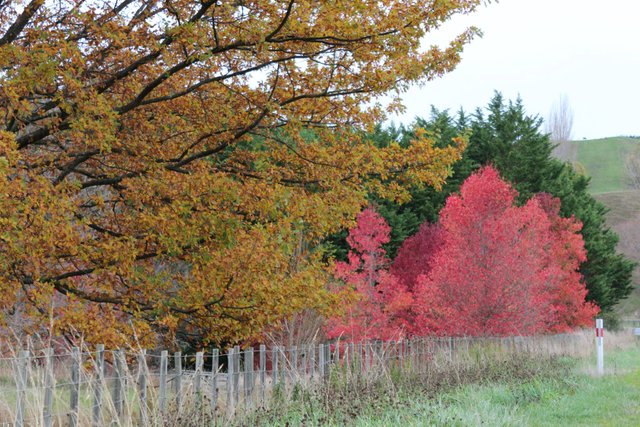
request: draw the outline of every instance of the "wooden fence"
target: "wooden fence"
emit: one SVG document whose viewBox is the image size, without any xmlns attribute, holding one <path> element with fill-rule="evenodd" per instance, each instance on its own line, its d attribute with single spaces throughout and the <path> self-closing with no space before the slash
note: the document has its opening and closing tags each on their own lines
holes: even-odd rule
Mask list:
<svg viewBox="0 0 640 427">
<path fill-rule="evenodd" d="M 426 338 L 382 342 L 376 341 L 354 343 L 338 342 L 288 347 L 263 345 L 242 349 L 236 346 L 223 353 L 216 349 L 191 355 L 179 353 L 114 350 L 106 350 L 101 344 L 91 353 L 74 347 L 68 352 L 55 353 L 50 349 L 20 352 L 15 356 L 0 358 L 0 424 L 21 426 L 88 425 L 175 425 L 181 417 L 204 416 L 209 424 L 224 423 L 260 408 L 268 408 L 276 396 L 285 397 L 297 388 L 321 384 L 332 375 L 343 375 L 356 380 L 392 370 L 418 373 L 435 364 L 453 363 L 486 355 L 507 355 L 515 353 L 577 354 L 591 348 L 592 337 L 583 333 L 549 336 L 493 338 Z"/>
</svg>

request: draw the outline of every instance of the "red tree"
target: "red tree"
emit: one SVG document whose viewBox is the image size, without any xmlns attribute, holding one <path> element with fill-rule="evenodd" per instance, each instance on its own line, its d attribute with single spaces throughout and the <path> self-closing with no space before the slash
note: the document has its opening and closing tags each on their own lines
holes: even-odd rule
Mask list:
<svg viewBox="0 0 640 427">
<path fill-rule="evenodd" d="M 487 167 L 467 179 L 461 188 L 460 193 L 449 198 L 440 215 L 439 242 L 430 240 L 435 236 L 422 230 L 416 237 L 426 237 L 424 242 L 408 241 L 407 247 L 400 250 L 399 257 L 404 257 L 411 247 L 436 249 L 432 254 L 414 254 L 414 265 L 402 258 L 397 260 L 393 270 L 407 281 L 416 276 L 414 285 L 405 285 L 415 293 L 415 334 L 466 335 L 496 335 L 531 334 L 546 331 L 561 331 L 583 324 L 595 314 L 597 308 L 584 302 L 586 291 L 576 270 L 578 266 L 585 258 L 579 223 L 573 219 L 563 219 L 558 214 L 557 201 L 549 196 L 538 196 L 519 208 L 515 203 L 517 193 L 510 185 L 501 180 L 495 168 Z M 402 264 L 408 269 L 400 274 Z M 420 275 L 420 264 L 424 268 Z"/>
<path fill-rule="evenodd" d="M 443 228 L 438 224 L 432 224 L 425 222 L 420 227 L 418 232 L 405 240 L 400 248 L 394 261 L 390 268 L 390 272 L 411 295 L 415 295 L 417 279 L 421 275 L 431 271 L 434 258 L 443 245 Z M 416 320 L 424 310 L 424 306 L 414 304 L 406 306 L 403 310 L 395 311 L 396 319 L 402 320 L 406 330 L 415 333 L 422 329 L 416 324 Z"/>
<path fill-rule="evenodd" d="M 560 200 L 544 192 L 533 197 L 546 213 L 551 225 L 552 241 L 547 254 L 546 266 L 547 270 L 547 290 L 549 294 L 550 308 L 546 329 L 552 332 L 567 332 L 574 328 L 591 324 L 593 317 L 600 311 L 594 303 L 584 301 L 587 294 L 586 286 L 579 271 L 579 265 L 587 259 L 587 254 L 581 234 L 582 224 L 573 217 L 569 218 L 560 217 Z"/>
<path fill-rule="evenodd" d="M 414 235 L 406 239 L 401 246 L 389 271 L 400 280 L 409 290 L 413 291 L 413 288 L 419 275 L 424 274 L 431 270 L 434 257 L 437 252 L 442 248 L 443 238 L 443 228 L 438 224 L 433 224 L 426 222 L 420 226 L 419 231 Z"/>
<path fill-rule="evenodd" d="M 568 331 L 576 327 L 588 325 L 599 308 L 585 301 L 586 289 L 578 270 L 580 263 L 587 259 L 579 221 L 560 217 L 560 201 L 547 194 L 536 195 L 523 206 L 516 206 L 517 192 L 491 167 L 486 167 L 468 178 L 461 187 L 460 194 L 451 196 L 441 212 L 438 225 L 423 224 L 418 233 L 404 242 L 389 272 L 386 267 L 389 263 L 382 245 L 388 242 L 390 229 L 384 220 L 370 208 L 362 212 L 347 240 L 352 249 L 346 262 L 336 263 L 336 276 L 357 292 L 358 300 L 343 317 L 330 319 L 328 333 L 331 339 L 342 335 L 347 339 L 386 339 L 407 333 L 419 335 L 431 334 L 450 335 L 513 335 Z"/>
<path fill-rule="evenodd" d="M 358 215 L 356 227 L 350 230 L 347 241 L 352 249 L 349 253 L 347 262 L 337 262 L 335 266 L 335 276 L 356 292 L 357 302 L 346 309 L 342 316 L 328 319 L 327 335 L 331 339 L 340 337 L 347 340 L 358 341 L 366 339 L 387 339 L 396 338 L 404 333 L 407 327 L 405 319 L 398 315 L 413 304 L 412 296 L 398 280 L 387 271 L 389 261 L 382 246 L 389 241 L 390 228 L 382 217 L 371 208 L 367 208 Z"/>
</svg>

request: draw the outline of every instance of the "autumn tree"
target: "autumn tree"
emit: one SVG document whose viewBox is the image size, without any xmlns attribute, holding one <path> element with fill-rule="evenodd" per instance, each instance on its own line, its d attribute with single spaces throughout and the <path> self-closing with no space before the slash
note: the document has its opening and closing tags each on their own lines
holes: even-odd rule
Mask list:
<svg viewBox="0 0 640 427">
<path fill-rule="evenodd" d="M 470 176 L 461 186 L 460 193 L 449 197 L 441 213 L 438 226 L 425 227 L 400 250 L 392 271 L 402 271 L 402 266 L 414 266 L 404 280 L 415 283 L 408 286 L 414 294 L 414 334 L 467 335 L 508 335 L 531 334 L 549 331 L 564 331 L 588 324 L 597 311 L 594 305 L 585 301 L 586 290 L 578 269 L 580 263 L 586 259 L 579 222 L 559 216 L 559 201 L 548 195 L 537 195 L 522 206 L 516 205 L 517 191 L 501 179 L 494 168 L 486 167 Z"/>
<path fill-rule="evenodd" d="M 546 257 L 544 264 L 545 283 L 543 288 L 548 298 L 549 308 L 545 314 L 545 330 L 553 332 L 567 332 L 581 326 L 587 326 L 591 324 L 593 318 L 599 311 L 596 305 L 591 302 L 586 301 L 587 290 L 580 272 L 580 265 L 588 259 L 583 239 L 581 234 L 582 224 L 573 217 L 565 218 L 560 215 L 561 201 L 547 193 L 539 193 L 532 198 L 544 212 L 549 222 L 549 241 L 546 248 Z"/>
<path fill-rule="evenodd" d="M 537 243 L 542 238 L 547 227 L 543 212 L 529 207 L 521 209 L 514 205 L 516 193 L 508 184 L 501 180 L 494 169 L 487 168 L 469 177 L 462 186 L 459 195 L 451 195 L 441 213 L 440 223 L 444 230 L 444 248 L 436 254 L 431 271 L 427 275 L 419 276 L 416 291 L 421 314 L 417 320 L 423 331 L 449 335 L 509 335 L 530 334 L 541 330 L 544 309 L 537 299 L 540 292 L 538 285 L 544 251 Z"/>
<path fill-rule="evenodd" d="M 348 225 L 366 203 L 366 193 L 406 201 L 409 186 L 441 186 L 464 143 L 438 149 L 428 137 L 417 137 L 405 148 L 395 144 L 383 149 L 361 140 L 360 133 L 382 118 L 383 111 L 374 99 L 393 90 L 398 94 L 412 83 L 431 80 L 454 68 L 475 29 L 464 31 L 445 48 L 420 49 L 423 37 L 456 14 L 473 12 L 480 0 L 437 1 L 411 0 L 305 2 L 301 1 L 127 0 L 50 2 L 35 0 L 0 3 L 0 170 L 0 284 L 3 313 L 24 305 L 34 332 L 52 317 L 57 332 L 116 345 L 133 334 L 146 343 L 160 335 L 193 343 L 233 341 L 252 336 L 266 324 L 307 307 L 325 308 L 331 303 L 324 293 L 325 269 L 319 253 L 313 250 L 324 236 Z M 305 129 L 313 129 L 313 138 L 305 138 Z M 308 243 L 300 253 L 300 235 Z"/>
<path fill-rule="evenodd" d="M 390 262 L 382 245 L 389 241 L 390 228 L 382 217 L 371 208 L 367 208 L 358 215 L 356 226 L 349 231 L 347 241 L 351 249 L 346 262 L 340 261 L 335 263 L 335 276 L 343 283 L 335 286 L 335 291 L 345 295 L 352 294 L 354 298 L 341 314 L 328 319 L 327 336 L 331 339 L 338 338 L 351 341 L 360 341 L 368 339 L 388 339 L 397 338 L 406 333 L 410 326 L 408 322 L 412 320 L 403 315 L 413 303 L 412 294 L 388 271 Z"/>
</svg>

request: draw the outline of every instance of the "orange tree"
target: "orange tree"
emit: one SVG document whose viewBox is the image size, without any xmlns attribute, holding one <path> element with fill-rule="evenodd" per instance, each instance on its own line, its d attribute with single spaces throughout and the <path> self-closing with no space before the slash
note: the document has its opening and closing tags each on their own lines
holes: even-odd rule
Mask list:
<svg viewBox="0 0 640 427">
<path fill-rule="evenodd" d="M 195 342 L 227 342 L 251 337 L 267 325 L 303 308 L 325 309 L 333 304 L 325 291 L 325 267 L 315 246 L 324 236 L 350 224 L 370 193 L 397 200 L 407 200 L 409 186 L 441 186 L 465 143 L 437 149 L 426 135 L 420 135 L 407 147 L 376 148 L 358 136 L 385 113 L 375 101 L 381 94 L 402 92 L 410 83 L 428 81 L 456 67 L 462 48 L 477 32 L 469 28 L 444 48 L 419 48 L 425 35 L 456 14 L 473 12 L 480 0 L 345 0 L 327 1 L 221 0 L 70 0 L 54 1 L 0 1 L 0 299 L 4 320 L 18 318 L 21 326 L 32 333 L 51 323 L 55 332 L 116 345 L 135 333 L 144 342 L 176 336 Z M 389 108 L 401 108 L 395 100 Z"/>
</svg>

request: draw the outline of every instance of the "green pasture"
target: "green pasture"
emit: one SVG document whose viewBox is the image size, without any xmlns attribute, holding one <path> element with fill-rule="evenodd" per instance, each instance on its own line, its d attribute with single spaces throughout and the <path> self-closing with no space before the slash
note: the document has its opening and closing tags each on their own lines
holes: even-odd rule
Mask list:
<svg viewBox="0 0 640 427">
<path fill-rule="evenodd" d="M 640 425 L 640 346 L 634 348 L 607 354 L 607 374 L 602 378 L 593 376 L 592 370 L 588 365 L 596 362 L 592 360 L 577 363 L 569 372 L 543 373 L 523 381 L 505 381 L 467 385 L 446 393 L 435 396 L 422 395 L 418 393 L 400 394 L 367 407 L 346 424 L 360 427 L 400 425 L 405 426 L 565 426 L 599 426 L 634 427 Z M 340 425 L 345 419 L 334 420 L 329 414 L 315 414 L 317 417 L 284 417 L 282 425 L 303 425 L 307 422 L 322 421 L 326 425 Z"/>
<path fill-rule="evenodd" d="M 640 142 L 639 139 L 624 137 L 612 137 L 602 139 L 579 141 L 575 141 L 571 143 L 577 147 L 577 161 L 584 166 L 586 172 L 591 178 L 590 190 L 592 194 L 597 194 L 628 190 L 627 173 L 625 167 L 625 160 L 629 153 L 637 147 Z"/>
</svg>

